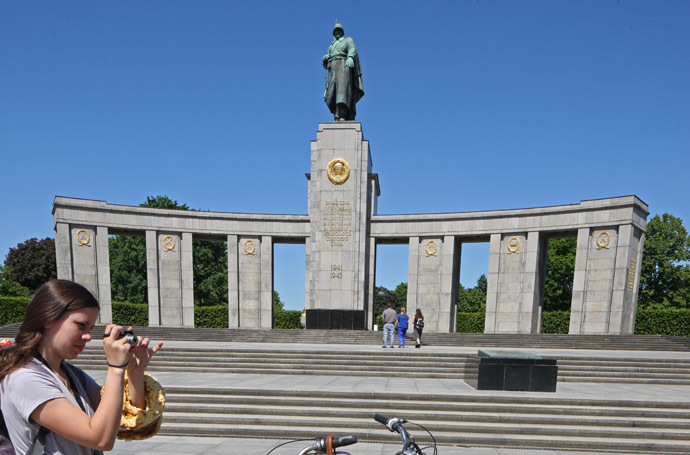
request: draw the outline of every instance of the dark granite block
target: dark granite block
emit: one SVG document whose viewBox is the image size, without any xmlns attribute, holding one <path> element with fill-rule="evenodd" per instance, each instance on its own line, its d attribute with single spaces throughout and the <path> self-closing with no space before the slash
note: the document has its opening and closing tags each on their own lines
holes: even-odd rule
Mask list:
<svg viewBox="0 0 690 455">
<path fill-rule="evenodd" d="M 556 388 L 558 367 L 555 359 L 546 359 L 534 354 L 517 351 L 494 351 L 480 350 L 477 357 L 469 359 L 465 371 L 466 378 L 465 382 L 479 390 L 498 390 L 554 392 Z"/>
<path fill-rule="evenodd" d="M 516 362 L 511 358 L 511 362 L 504 365 L 505 377 L 503 386 L 503 390 L 522 391 L 526 391 L 530 390 L 531 370 L 532 365 L 527 364 L 523 362 Z"/>
<path fill-rule="evenodd" d="M 329 314 L 329 322 L 328 329 L 339 329 L 343 328 L 342 325 L 342 310 L 326 310 Z"/>
</svg>

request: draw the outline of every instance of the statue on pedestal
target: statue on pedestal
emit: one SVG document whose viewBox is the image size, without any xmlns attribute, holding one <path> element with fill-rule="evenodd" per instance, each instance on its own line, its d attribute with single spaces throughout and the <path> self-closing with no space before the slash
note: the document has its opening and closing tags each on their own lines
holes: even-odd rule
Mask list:
<svg viewBox="0 0 690 455">
<path fill-rule="evenodd" d="M 333 41 L 329 47 L 328 52 L 322 59 L 323 66 L 327 69 L 328 73 L 324 95 L 324 99 L 336 121 L 354 121 L 356 114 L 356 104 L 364 94 L 361 68 L 356 46 L 351 37 L 345 38 L 343 26 L 336 22 L 333 31 Z"/>
</svg>

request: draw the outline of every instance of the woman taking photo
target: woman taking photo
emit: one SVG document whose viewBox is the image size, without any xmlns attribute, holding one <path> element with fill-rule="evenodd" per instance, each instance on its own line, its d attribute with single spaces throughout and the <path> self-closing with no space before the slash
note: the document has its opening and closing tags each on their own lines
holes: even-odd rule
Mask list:
<svg viewBox="0 0 690 455">
<path fill-rule="evenodd" d="M 38 288 L 27 307 L 25 319 L 13 344 L 0 350 L 0 405 L 9 438 L 18 454 L 30 454 L 39 451 L 33 446 L 44 444 L 46 454 L 94 455 L 112 449 L 123 419 L 123 395 L 126 383 L 125 404 L 130 413 L 147 413 L 156 407 L 156 392 L 159 402 L 164 400 L 162 392 L 153 379 L 143 374 L 152 356 L 162 347 L 162 342 L 150 348 L 148 338 L 131 341 L 119 337 L 123 332 L 123 327 L 113 324 L 106 325 L 103 345 L 108 367 L 102 392 L 94 380 L 78 368 L 63 361 L 75 359 L 92 338 L 91 331 L 99 316 L 99 305 L 91 293 L 79 284 L 64 280 L 52 280 Z M 154 423 L 154 434 L 160 424 L 160 412 Z"/>
</svg>

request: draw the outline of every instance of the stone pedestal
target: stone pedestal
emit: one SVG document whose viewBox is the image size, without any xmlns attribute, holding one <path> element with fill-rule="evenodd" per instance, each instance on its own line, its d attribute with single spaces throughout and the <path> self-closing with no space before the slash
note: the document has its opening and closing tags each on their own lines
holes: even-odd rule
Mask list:
<svg viewBox="0 0 690 455">
<path fill-rule="evenodd" d="M 372 165 L 368 141 L 363 139 L 361 124 L 356 122 L 320 123 L 317 138 L 311 145 L 311 172 L 309 178 L 309 204 L 310 236 L 307 248 L 308 259 L 306 277 L 307 284 L 306 319 L 307 328 L 334 329 L 365 329 L 371 325 L 369 307 L 373 305 L 372 264 L 370 260 L 372 242 L 368 238 L 369 221 L 374 212 L 378 189 L 375 176 L 371 174 Z"/>
<path fill-rule="evenodd" d="M 534 354 L 518 351 L 497 351 L 479 350 L 477 356 L 467 362 L 465 382 L 478 390 L 499 390 L 522 391 L 556 392 L 558 367 L 556 359 L 547 359 Z"/>
</svg>

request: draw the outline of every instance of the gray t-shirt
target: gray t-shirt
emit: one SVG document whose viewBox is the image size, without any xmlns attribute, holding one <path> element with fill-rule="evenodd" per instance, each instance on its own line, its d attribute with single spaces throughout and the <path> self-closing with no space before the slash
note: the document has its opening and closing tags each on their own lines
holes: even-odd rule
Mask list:
<svg viewBox="0 0 690 455">
<path fill-rule="evenodd" d="M 383 311 L 382 315 L 383 323 L 386 324 L 390 323 L 394 324 L 396 320 L 396 315 L 397 315 L 396 311 L 391 308 L 387 308 L 387 309 Z"/>
<path fill-rule="evenodd" d="M 0 384 L 0 405 L 10 438 L 17 454 L 25 454 L 37 436 L 41 426 L 30 420 L 30 414 L 40 405 L 50 400 L 58 398 L 66 398 L 76 406 L 80 407 L 70 389 L 58 379 L 56 375 L 37 360 L 33 359 L 30 365 L 26 365 L 5 378 Z M 51 431 L 46 437 L 44 454 L 55 455 L 90 455 L 103 453 L 80 445 L 61 436 Z M 85 379 L 78 377 L 73 366 L 67 364 L 66 369 L 74 381 L 87 414 L 92 417 L 94 411 L 88 398 L 91 391 L 98 387 L 95 381 L 86 374 L 81 374 Z"/>
</svg>

